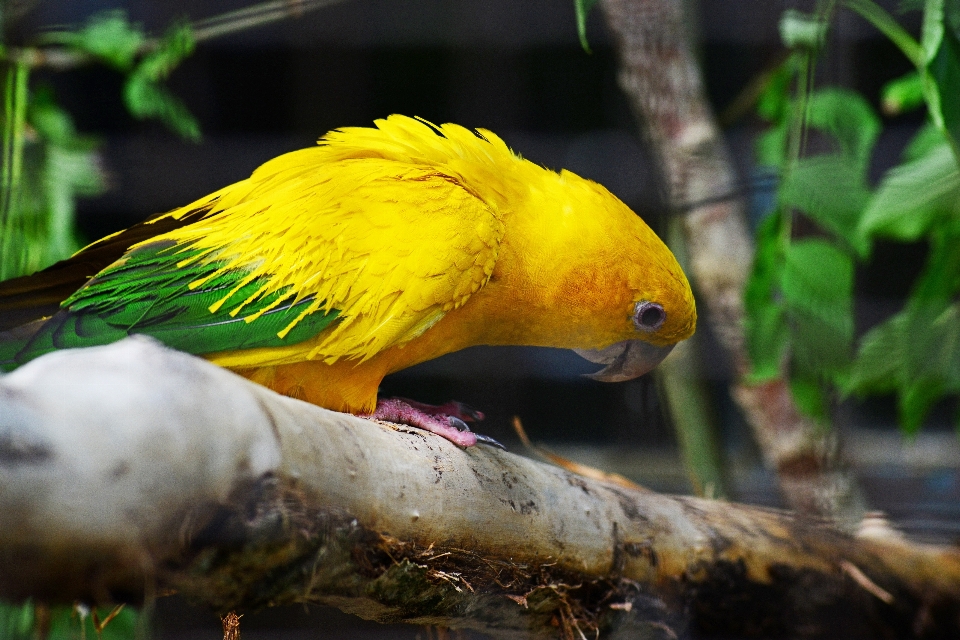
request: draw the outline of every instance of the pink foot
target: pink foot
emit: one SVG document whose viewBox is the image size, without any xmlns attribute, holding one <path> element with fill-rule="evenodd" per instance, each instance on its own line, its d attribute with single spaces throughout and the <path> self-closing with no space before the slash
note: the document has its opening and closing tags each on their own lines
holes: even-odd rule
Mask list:
<svg viewBox="0 0 960 640">
<path fill-rule="evenodd" d="M 439 406 L 435 406 L 397 398 L 378 400 L 375 413 L 367 417 L 375 419 L 405 424 L 429 431 L 463 447 L 470 447 L 480 442 L 504 448 L 496 440 L 470 431 L 466 421 L 483 420 L 483 414 L 457 402 L 450 402 Z"/>
<path fill-rule="evenodd" d="M 443 415 L 453 417 L 467 423 L 478 422 L 484 420 L 485 414 L 461 402 L 455 401 L 450 401 L 442 405 L 432 405 L 419 402 L 405 398 L 394 398 L 390 400 L 395 400 L 412 408 L 420 411 L 428 415 L 437 416 Z"/>
</svg>

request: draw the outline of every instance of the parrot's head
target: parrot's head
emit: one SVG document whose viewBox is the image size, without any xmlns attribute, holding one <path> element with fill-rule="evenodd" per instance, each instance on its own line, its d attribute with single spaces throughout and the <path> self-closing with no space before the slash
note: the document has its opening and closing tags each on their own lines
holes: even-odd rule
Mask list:
<svg viewBox="0 0 960 640">
<path fill-rule="evenodd" d="M 588 360 L 607 366 L 588 377 L 603 381 L 615 382 L 633 379 L 653 369 L 668 355 L 676 343 L 692 336 L 696 325 L 696 307 L 689 283 L 673 254 L 641 218 L 601 185 L 566 171 L 553 175 L 560 181 L 534 194 L 541 207 L 540 235 L 537 249 L 529 244 L 525 251 L 541 254 L 534 261 L 541 270 L 546 266 L 543 291 L 550 299 L 555 318 L 558 308 L 565 335 L 564 344 Z"/>
<path fill-rule="evenodd" d="M 638 335 L 622 340 L 601 348 L 585 349 L 577 348 L 573 350 L 584 358 L 595 363 L 606 365 L 603 369 L 591 374 L 584 374 L 589 378 L 606 382 L 620 382 L 630 380 L 645 374 L 661 363 L 673 349 L 677 342 L 690 336 L 695 328 L 696 314 L 691 297 L 689 305 L 679 305 L 643 299 L 637 301 L 634 305 L 631 320 Z M 681 317 L 681 322 L 687 320 L 688 332 L 683 333 L 676 341 L 664 341 L 655 334 L 665 326 L 670 315 Z"/>
<path fill-rule="evenodd" d="M 632 293 L 625 309 L 621 298 L 614 303 L 621 308 L 619 323 L 613 318 L 614 325 L 619 324 L 622 339 L 600 348 L 574 348 L 575 352 L 591 362 L 606 365 L 602 370 L 585 376 L 603 382 L 618 382 L 630 380 L 649 372 L 663 361 L 678 342 L 692 336 L 696 325 L 696 309 L 689 283 L 672 253 L 638 216 L 634 216 L 644 230 L 635 249 L 642 253 L 623 262 L 635 284 L 626 288 Z"/>
</svg>

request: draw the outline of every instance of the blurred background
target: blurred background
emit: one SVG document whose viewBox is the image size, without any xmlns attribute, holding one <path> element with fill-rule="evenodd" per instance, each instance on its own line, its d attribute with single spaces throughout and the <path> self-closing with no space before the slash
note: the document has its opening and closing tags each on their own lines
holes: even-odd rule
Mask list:
<svg viewBox="0 0 960 640">
<path fill-rule="evenodd" d="M 203 140 L 184 141 L 157 122 L 134 119 L 122 102 L 124 75 L 98 64 L 63 72 L 38 68 L 31 85 L 49 87 L 59 104 L 73 116 L 77 131 L 103 140 L 99 160 L 107 188 L 100 195 L 78 199 L 77 226 L 82 243 L 90 241 L 247 177 L 256 166 L 280 153 L 312 145 L 323 132 L 342 126 L 368 126 L 377 118 L 398 113 L 493 130 L 524 157 L 549 168 L 565 168 L 604 184 L 663 235 L 665 199 L 658 171 L 617 81 L 617 61 L 612 41 L 597 10 L 587 20 L 590 55 L 579 44 L 573 0 L 342 0 L 316 11 L 204 42 L 165 81 L 198 121 Z M 474 348 L 410 369 L 385 380 L 382 393 L 439 403 L 455 398 L 487 413 L 479 430 L 500 440 L 514 453 L 526 453 L 511 427 L 512 416 L 519 416 L 532 440 L 576 461 L 619 473 L 658 491 L 691 493 L 693 489 L 678 451 L 675 434 L 652 375 L 623 384 L 604 384 L 580 377 L 596 368 L 569 351 L 527 348 Z M 939 403 L 919 434 L 906 442 L 897 429 L 893 396 L 838 403 L 833 420 L 871 508 L 886 512 L 898 527 L 920 540 L 949 543 L 960 540 L 960 446 L 952 424 L 953 403 Z M 814 3 L 765 0 L 701 0 L 688 3 L 709 98 L 722 121 L 743 188 L 759 211 L 774 189 L 754 167 L 754 138 L 765 125 L 751 113 L 731 113 L 731 105 L 757 75 L 774 67 L 784 57 L 778 25 L 785 8 L 812 10 Z M 765 468 L 751 434 L 727 393 L 732 370 L 702 322 L 703 375 L 712 398 L 730 500 L 782 507 L 774 474 Z M 827 53 L 818 64 L 818 82 L 857 89 L 878 109 L 881 86 L 911 68 L 899 50 L 864 21 L 848 11 L 837 18 Z M 28 41 L 46 28 L 81 24 L 96 12 L 118 8 L 154 35 L 182 18 L 197 20 L 250 5 L 240 0 L 36 1 L 9 29 L 8 42 Z M 880 243 L 870 267 L 856 272 L 856 328 L 860 332 L 897 312 L 924 262 L 925 243 Z M 381 627 L 326 608 L 286 607 L 244 617 L 243 638 L 430 638 L 432 631 L 405 626 Z M 217 638 L 221 624 L 214 615 L 175 598 L 162 598 L 155 617 L 158 638 Z M 869 170 L 874 181 L 894 164 L 925 118 L 917 112 L 886 119 Z M 903 22 L 917 32 L 919 13 Z M 893 11 L 896 1 L 879 3 Z"/>
</svg>

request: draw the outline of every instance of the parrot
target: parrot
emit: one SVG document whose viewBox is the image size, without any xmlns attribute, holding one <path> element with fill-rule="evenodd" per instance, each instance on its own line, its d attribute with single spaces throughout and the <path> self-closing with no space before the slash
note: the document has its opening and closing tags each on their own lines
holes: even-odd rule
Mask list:
<svg viewBox="0 0 960 640">
<path fill-rule="evenodd" d="M 150 336 L 172 348 L 197 355 L 284 395 L 337 411 L 416 426 L 464 447 L 493 440 L 473 433 L 465 423 L 481 414 L 455 402 L 436 407 L 399 399 L 377 399 L 384 376 L 439 356 L 476 345 L 514 345 L 568 348 L 604 368 L 590 377 L 603 381 L 626 381 L 648 372 L 696 328 L 696 308 L 690 286 L 674 255 L 641 218 L 603 186 L 566 170 L 556 171 L 524 159 L 493 132 L 392 114 L 368 127 L 346 127 L 329 131 L 315 146 L 286 153 L 264 163 L 247 178 L 190 203 L 93 242 L 69 258 L 36 273 L 0 283 L 0 370 L 8 371 L 53 350 L 109 344 L 135 333 Z"/>
</svg>

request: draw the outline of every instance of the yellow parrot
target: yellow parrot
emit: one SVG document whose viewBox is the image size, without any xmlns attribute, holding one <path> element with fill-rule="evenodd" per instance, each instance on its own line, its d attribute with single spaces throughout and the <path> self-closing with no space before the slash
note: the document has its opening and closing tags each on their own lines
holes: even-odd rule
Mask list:
<svg viewBox="0 0 960 640">
<path fill-rule="evenodd" d="M 468 447 L 478 441 L 455 404 L 433 407 L 394 399 L 378 401 L 377 390 L 384 375 L 472 345 L 527 345 L 569 348 L 606 367 L 592 377 L 607 381 L 628 380 L 649 371 L 696 328 L 695 304 L 687 279 L 668 248 L 635 213 L 602 186 L 567 171 L 553 172 L 521 158 L 493 133 L 395 115 L 376 121 L 376 128 L 350 127 L 327 133 L 315 147 L 284 154 L 262 165 L 250 177 L 193 202 L 95 242 L 70 258 L 31 276 L 0 283 L 0 369 L 9 370 L 52 350 L 110 343 L 131 334 L 147 334 L 172 347 L 201 356 L 279 392 L 339 411 L 408 422 Z"/>
</svg>

